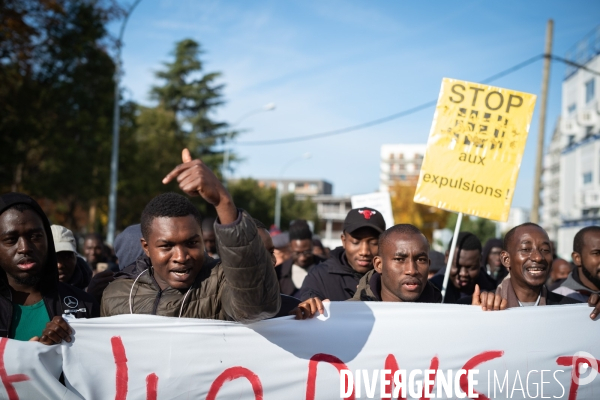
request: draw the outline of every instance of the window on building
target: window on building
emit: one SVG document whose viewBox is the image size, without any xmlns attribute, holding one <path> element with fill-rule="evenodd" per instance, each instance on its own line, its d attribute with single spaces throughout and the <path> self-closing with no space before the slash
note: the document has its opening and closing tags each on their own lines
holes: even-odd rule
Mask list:
<svg viewBox="0 0 600 400">
<path fill-rule="evenodd" d="M 583 174 L 583 182 L 584 184 L 588 184 L 592 182 L 592 172 L 587 172 Z"/>
<path fill-rule="evenodd" d="M 575 135 L 569 135 L 568 138 L 568 146 L 570 146 L 574 144 L 575 142 Z"/>
<path fill-rule="evenodd" d="M 585 95 L 586 103 L 588 103 L 594 99 L 595 93 L 595 79 L 593 78 L 591 79 L 585 83 Z"/>
<path fill-rule="evenodd" d="M 576 110 L 576 103 L 573 103 L 568 106 L 568 113 L 571 114 Z"/>
</svg>

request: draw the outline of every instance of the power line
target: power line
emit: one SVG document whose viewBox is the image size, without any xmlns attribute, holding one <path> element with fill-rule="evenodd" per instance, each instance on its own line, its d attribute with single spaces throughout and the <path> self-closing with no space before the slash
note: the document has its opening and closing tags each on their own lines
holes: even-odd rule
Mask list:
<svg viewBox="0 0 600 400">
<path fill-rule="evenodd" d="M 400 112 L 381 118 L 364 123 L 344 128 L 312 134 L 280 139 L 238 142 L 238 145 L 250 146 L 283 144 L 311 140 L 352 132 L 380 124 L 409 115 L 433 106 L 437 104 L 437 100 L 433 100 Z M 489 77 L 480 82 L 486 84 L 510 74 L 531 64 L 543 58 L 548 57 L 544 54 L 540 54 Z M 551 59 L 581 68 L 593 73 L 599 73 L 583 66 L 553 55 L 548 55 Z"/>
</svg>

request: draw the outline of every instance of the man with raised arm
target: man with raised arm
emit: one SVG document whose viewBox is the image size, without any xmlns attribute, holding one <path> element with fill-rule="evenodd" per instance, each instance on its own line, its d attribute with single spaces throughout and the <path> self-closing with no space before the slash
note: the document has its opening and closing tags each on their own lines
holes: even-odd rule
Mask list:
<svg viewBox="0 0 600 400">
<path fill-rule="evenodd" d="M 229 193 L 208 167 L 199 160 L 193 160 L 186 148 L 182 155 L 183 162 L 166 176 L 163 184 L 176 179 L 181 189 L 190 196 L 200 196 L 215 207 L 218 217 L 214 227 L 221 260 L 206 259 L 199 212 L 187 198 L 173 193 L 166 193 L 153 198 L 145 208 L 141 216 L 142 244 L 146 257 L 138 259 L 136 263 L 129 267 L 110 284 L 103 294 L 101 312 L 103 316 L 133 313 L 180 317 L 243 321 L 247 322 L 267 318 L 276 314 L 280 306 L 279 286 L 270 255 L 265 248 L 252 219 L 245 211 L 236 208 Z"/>
</svg>

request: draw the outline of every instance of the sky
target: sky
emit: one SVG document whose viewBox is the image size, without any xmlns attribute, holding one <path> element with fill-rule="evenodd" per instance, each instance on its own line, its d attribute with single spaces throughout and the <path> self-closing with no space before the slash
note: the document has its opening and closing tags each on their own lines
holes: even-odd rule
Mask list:
<svg viewBox="0 0 600 400">
<path fill-rule="evenodd" d="M 290 144 L 251 146 L 248 142 L 301 136 L 352 126 L 385 117 L 436 99 L 444 77 L 478 82 L 544 52 L 547 19 L 554 19 L 553 53 L 562 56 L 600 23 L 600 2 L 595 0 L 543 1 L 400 1 L 232 0 L 143 0 L 131 15 L 124 36 L 122 84 L 125 98 L 152 106 L 148 94 L 151 86 L 159 84 L 154 75 L 171 56 L 175 42 L 188 38 L 201 42 L 205 72 L 220 72 L 225 103 L 212 117 L 236 125 L 242 132 L 231 146 L 241 161 L 236 167 L 234 177 L 323 179 L 332 183 L 335 195 L 361 194 L 378 190 L 380 151 L 382 143 L 426 143 L 434 111 L 431 107 L 402 118 L 349 133 Z M 538 99 L 513 200 L 513 207 L 531 208 L 539 116 Z M 540 95 L 543 61 L 539 60 L 490 84 Z M 546 144 L 551 136 L 561 109 L 561 89 L 565 68 L 562 63 L 552 62 L 546 125 Z M 258 112 L 267 103 L 277 104 L 273 111 Z M 115 36 L 121 23 L 112 23 L 109 28 Z M 133 0 L 119 3 L 125 6 L 132 4 Z"/>
</svg>

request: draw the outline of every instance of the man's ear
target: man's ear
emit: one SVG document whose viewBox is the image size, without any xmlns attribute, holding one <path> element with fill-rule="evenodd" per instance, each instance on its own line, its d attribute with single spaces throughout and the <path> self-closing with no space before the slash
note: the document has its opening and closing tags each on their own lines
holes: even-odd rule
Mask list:
<svg viewBox="0 0 600 400">
<path fill-rule="evenodd" d="M 375 271 L 380 274 L 382 273 L 382 267 L 383 261 L 381 257 L 379 256 L 375 256 L 373 259 L 373 263 Z"/>
<path fill-rule="evenodd" d="M 447 250 L 446 249 L 445 256 L 444 264 L 447 265 L 449 257 L 449 251 Z"/>
<path fill-rule="evenodd" d="M 149 257 L 148 243 L 146 241 L 143 237 L 140 239 L 142 248 L 146 256 Z"/>
<path fill-rule="evenodd" d="M 576 252 L 572 252 L 572 259 L 575 265 L 578 267 L 582 266 L 581 256 L 580 254 Z"/>
<path fill-rule="evenodd" d="M 340 237 L 342 242 L 342 246 L 345 250 L 345 234 L 343 231 Z"/>
<path fill-rule="evenodd" d="M 505 267 L 510 270 L 510 256 L 508 252 L 503 250 L 500 255 L 500 258 L 501 262 L 504 266 Z"/>
</svg>

